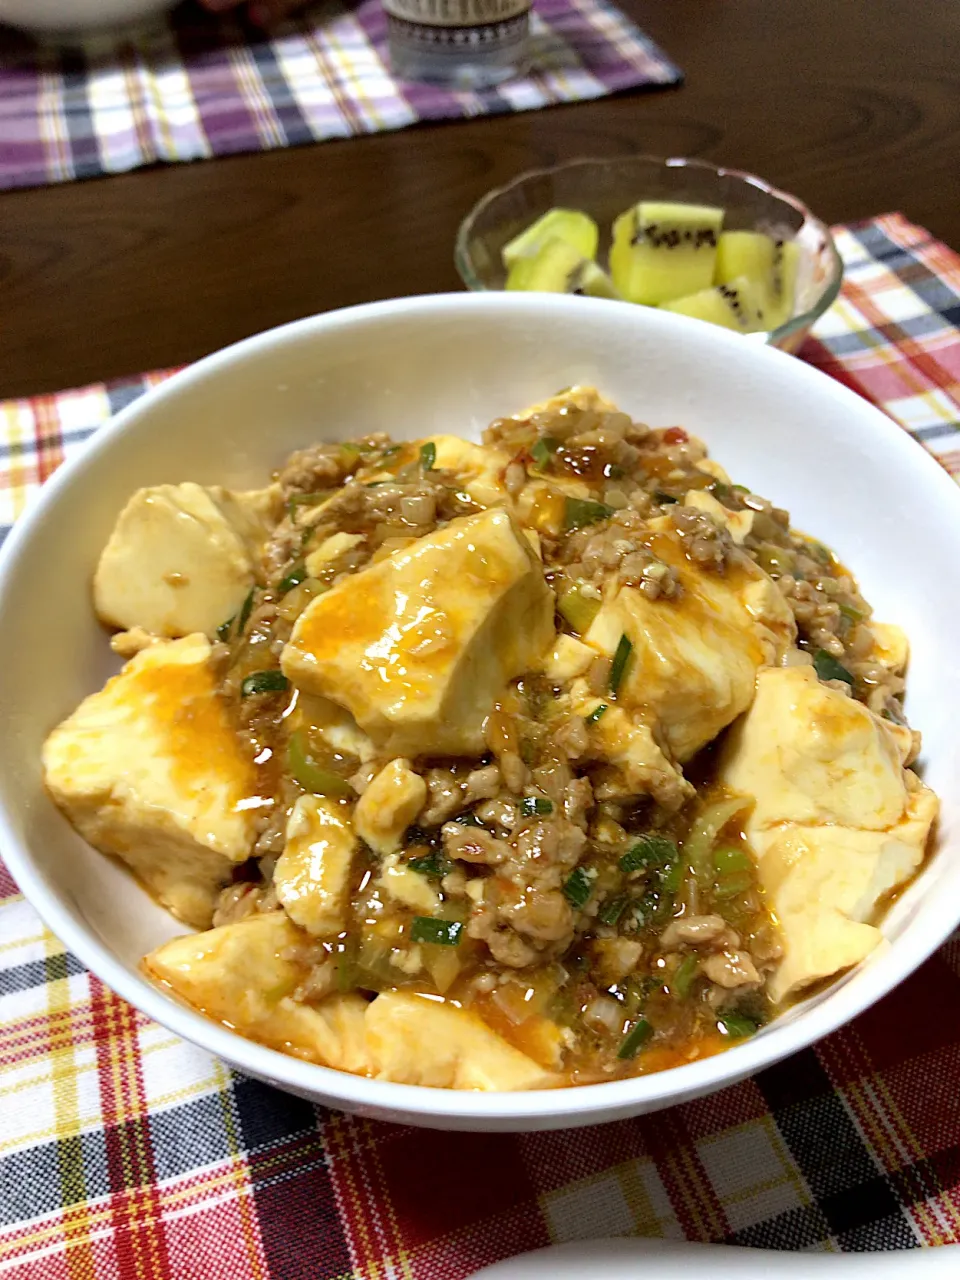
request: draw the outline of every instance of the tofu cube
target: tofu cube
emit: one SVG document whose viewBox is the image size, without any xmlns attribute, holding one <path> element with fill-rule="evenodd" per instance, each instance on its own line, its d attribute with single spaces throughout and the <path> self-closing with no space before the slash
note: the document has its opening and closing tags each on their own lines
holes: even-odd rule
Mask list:
<svg viewBox="0 0 960 1280">
<path fill-rule="evenodd" d="M 381 993 L 368 1007 L 366 1018 L 367 1047 L 372 1073 L 376 1078 L 431 1087 L 492 1091 L 540 1088 L 559 1083 L 558 1078 L 496 1033 L 476 1015 L 454 1005 L 400 991 Z"/>
<path fill-rule="evenodd" d="M 882 931 L 872 922 L 882 899 L 919 869 L 938 808 L 937 799 L 929 789 L 921 787 L 909 797 L 904 816 L 886 832 L 837 826 L 807 826 L 790 824 L 761 841 L 760 874 L 780 923 L 785 953 L 767 988 L 772 999 L 778 1003 L 814 982 L 833 975 L 865 959 L 882 941 Z"/>
<path fill-rule="evenodd" d="M 785 822 L 815 824 L 830 823 L 859 828 L 887 829 L 900 819 L 905 808 L 906 794 L 897 741 L 886 725 L 863 704 L 822 684 L 811 666 L 764 669 L 757 678 L 755 699 L 749 713 L 731 732 L 722 756 L 720 779 L 734 791 L 757 797 L 750 819 L 751 830 L 762 831 Z"/>
<path fill-rule="evenodd" d="M 333 937 L 347 927 L 349 913 L 352 866 L 357 844 L 348 804 L 324 797 L 305 794 L 297 799 L 287 824 L 285 848 L 275 867 L 273 885 L 280 901 L 293 921 L 313 937 L 322 938 Z"/>
<path fill-rule="evenodd" d="M 142 964 L 148 976 L 214 1021 L 224 1022 L 240 1034 L 297 1057 L 343 1070 L 364 1074 L 368 1071 L 365 1020 L 367 1002 L 358 994 L 332 995 L 316 1006 L 300 1003 L 289 998 L 306 975 L 306 964 L 297 957 L 309 940 L 282 912 L 271 912 L 195 935 L 172 939 L 146 957 Z"/>
<path fill-rule="evenodd" d="M 340 532 L 330 535 L 312 552 L 306 558 L 305 566 L 309 575 L 315 577 L 319 575 L 324 569 L 343 555 L 361 545 L 364 541 L 363 535 Z"/>
<path fill-rule="evenodd" d="M 254 581 L 260 551 L 275 512 L 272 491 L 235 495 L 217 486 L 206 488 L 191 482 L 140 489 L 128 500 L 101 555 L 94 579 L 94 600 L 97 613 L 104 623 L 125 630 L 139 627 L 156 636 L 180 637 L 199 632 L 212 636 L 217 627 L 237 612 Z"/>
<path fill-rule="evenodd" d="M 683 505 L 693 507 L 710 515 L 718 525 L 727 530 L 736 544 L 741 545 L 752 530 L 755 514 L 752 510 L 731 511 L 726 508 L 711 494 L 704 490 L 689 490 L 685 496 Z"/>
<path fill-rule="evenodd" d="M 673 761 L 667 758 L 655 739 L 649 724 L 633 719 L 617 705 L 608 703 L 601 717 L 590 727 L 590 746 L 586 756 L 607 762 L 618 769 L 629 792 L 637 796 L 651 795 L 666 809 L 675 811 L 694 795 L 694 787 L 684 777 Z M 579 681 L 573 692 L 573 704 L 575 711 L 587 720 L 603 700 L 586 692 Z"/>
<path fill-rule="evenodd" d="M 556 638 L 554 645 L 544 660 L 543 667 L 544 673 L 549 680 L 558 685 L 566 683 L 585 673 L 591 664 L 598 655 L 598 651 L 569 635 L 561 633 Z"/>
<path fill-rule="evenodd" d="M 768 984 L 772 1000 L 783 1001 L 805 987 L 860 962 L 883 941 L 875 918 L 886 896 L 912 876 L 920 866 L 938 811 L 937 797 L 901 765 L 900 743 L 894 729 L 861 704 L 821 683 L 811 667 L 766 669 L 758 674 L 756 698 L 749 712 L 729 733 L 721 754 L 717 776 L 729 789 L 756 797 L 743 829 L 757 857 L 760 879 L 783 932 L 784 957 Z"/>
<path fill-rule="evenodd" d="M 145 648 L 49 735 L 43 749 L 44 782 L 52 798 L 87 841 L 100 851 L 120 857 L 158 900 L 183 922 L 201 927 L 209 925 L 218 891 L 230 878 L 233 866 L 249 857 L 254 841 L 256 774 L 228 718 L 210 662 L 210 644 L 201 634 Z"/>
<path fill-rule="evenodd" d="M 895 674 L 903 675 L 907 668 L 909 657 L 909 645 L 907 637 L 901 628 L 895 625 L 878 622 L 871 619 L 868 625 L 874 637 L 874 647 L 871 656 L 873 660 L 886 667 Z"/>
<path fill-rule="evenodd" d="M 506 505 L 509 497 L 504 484 L 504 473 L 511 459 L 509 454 L 488 446 L 481 446 L 458 437 L 446 435 L 428 436 L 428 442 L 433 443 L 436 449 L 435 467 L 454 473 L 463 491 L 483 508 Z"/>
<path fill-rule="evenodd" d="M 354 825 L 357 833 L 371 849 L 382 855 L 390 854 L 399 848 L 405 831 L 423 807 L 427 796 L 427 787 L 423 778 L 413 770 L 409 760 L 398 758 L 391 761 L 376 774 L 357 801 L 354 816 Z"/>
<path fill-rule="evenodd" d="M 371 761 L 377 754 L 373 742 L 358 727 L 352 715 L 342 707 L 328 699 L 320 698 L 301 693 L 294 710 L 288 720 L 289 730 L 304 729 L 311 740 L 317 739 L 332 752 L 348 756 L 355 756 L 363 762 Z"/>
<path fill-rule="evenodd" d="M 506 510 L 494 509 L 456 520 L 342 581 L 314 600 L 300 616 L 280 659 L 283 672 L 301 691 L 327 698 L 345 707 L 384 754 L 413 756 L 420 754 L 473 755 L 483 751 L 483 723 L 508 681 L 533 666 L 552 640 L 554 601 L 534 553 Z"/>
<path fill-rule="evenodd" d="M 383 860 L 381 868 L 380 885 L 388 896 L 420 915 L 429 916 L 439 914 L 443 901 L 440 893 L 433 883 L 423 875 L 407 866 L 402 865 L 397 854 L 389 854 Z"/>
<path fill-rule="evenodd" d="M 598 389 L 588 384 L 576 384 L 569 387 L 525 408 L 512 416 L 516 420 L 523 421 L 535 415 L 544 414 L 553 414 L 559 411 L 573 409 L 589 413 L 610 413 L 619 411 L 616 405 L 600 393 Z"/>
<path fill-rule="evenodd" d="M 517 498 L 515 505 L 517 516 L 524 526 L 537 534 L 553 538 L 561 537 L 565 529 L 567 498 L 589 499 L 591 495 L 590 487 L 583 481 L 568 476 L 555 476 L 548 480 L 537 478 L 528 478 Z"/>
<path fill-rule="evenodd" d="M 202 1013 L 235 1029 L 238 1033 L 298 1057 L 332 1067 L 395 1082 L 488 1091 L 537 1088 L 559 1083 L 559 1078 L 507 1042 L 477 1016 L 458 1007 L 407 992 L 384 992 L 371 1003 L 356 994 L 330 996 L 314 1006 L 290 998 L 306 975 L 309 938 L 281 912 L 271 912 L 199 934 L 174 939 L 144 958 L 143 967 L 153 980 Z"/>
<path fill-rule="evenodd" d="M 661 527 L 650 538 L 650 551 L 676 572 L 682 589 L 675 595 L 653 599 L 635 587 L 623 586 L 605 601 L 584 638 L 587 643 L 612 657 L 625 634 L 633 647 L 618 694 L 618 703 L 656 726 L 667 747 L 680 763 L 689 759 L 751 704 L 757 670 L 791 645 L 796 633 L 792 615 L 766 574 L 754 565 L 730 566 L 723 576 L 701 568 L 686 557 L 678 534 Z"/>
</svg>

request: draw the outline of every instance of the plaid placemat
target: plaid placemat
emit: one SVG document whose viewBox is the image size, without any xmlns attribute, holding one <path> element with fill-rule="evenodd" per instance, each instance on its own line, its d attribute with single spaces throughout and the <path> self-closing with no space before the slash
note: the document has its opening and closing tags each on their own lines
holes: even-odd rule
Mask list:
<svg viewBox="0 0 960 1280">
<path fill-rule="evenodd" d="M 832 229 L 846 269 L 842 293 L 833 307 L 822 317 L 800 355 L 874 402 L 922 442 L 957 479 L 960 474 L 960 255 L 896 212 L 860 223 Z"/>
<path fill-rule="evenodd" d="M 882 1003 L 818 1046 L 724 1092 L 644 1118 L 584 1130 L 511 1136 L 443 1134 L 375 1123 L 326 1112 L 238 1075 L 135 1012 L 80 966 L 42 926 L 9 877 L 0 874 L 0 1277 L 18 1280 L 462 1280 L 480 1266 L 548 1243 L 630 1233 L 808 1250 L 906 1249 L 960 1240 L 960 935 Z M 896 214 L 837 231 L 849 274 L 842 298 L 803 353 L 888 409 L 948 462 L 957 462 L 960 259 Z M 107 416 L 164 375 L 0 406 L 0 473 L 4 523 L 17 515 L 27 495 Z"/>
<path fill-rule="evenodd" d="M 0 188 L 37 185 L 131 170 L 158 161 L 184 161 L 398 129 L 424 121 L 507 113 L 596 98 L 628 88 L 677 84 L 682 75 L 653 42 L 607 0 L 536 0 L 531 26 L 533 73 L 492 90 L 456 92 L 395 80 L 390 73 L 386 49 L 386 22 L 379 0 L 325 0 L 277 27 L 270 37 L 246 22 L 243 10 L 219 19 L 190 2 L 180 5 L 171 16 L 122 39 L 97 37 L 66 53 L 39 47 L 8 31 L 0 35 Z"/>
</svg>

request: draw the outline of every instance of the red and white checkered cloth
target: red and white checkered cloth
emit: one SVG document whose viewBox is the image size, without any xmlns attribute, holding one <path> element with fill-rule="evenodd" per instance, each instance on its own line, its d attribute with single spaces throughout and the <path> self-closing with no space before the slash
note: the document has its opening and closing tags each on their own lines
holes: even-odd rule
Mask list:
<svg viewBox="0 0 960 1280">
<path fill-rule="evenodd" d="M 631 1233 L 806 1250 L 906 1249 L 960 1240 L 960 939 L 950 943 L 887 999 L 830 1039 L 729 1090 L 655 1115 L 590 1129 L 531 1135 L 456 1135 L 401 1128 L 329 1113 L 240 1076 L 141 1016 L 85 971 L 42 926 L 9 877 L 0 873 L 0 1280 L 462 1280 L 479 1266 L 552 1242 Z M 960 465 L 960 258 L 897 214 L 836 231 L 848 273 L 842 296 L 801 354 L 881 405 L 956 472 Z M 32 490 L 109 415 L 163 375 L 0 405 L 0 521 L 9 525 Z"/>
</svg>

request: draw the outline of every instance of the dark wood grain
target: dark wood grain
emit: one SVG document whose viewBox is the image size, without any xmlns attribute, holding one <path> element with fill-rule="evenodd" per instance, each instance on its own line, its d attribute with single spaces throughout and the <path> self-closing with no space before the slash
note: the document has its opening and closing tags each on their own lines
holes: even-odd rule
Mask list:
<svg viewBox="0 0 960 1280">
<path fill-rule="evenodd" d="M 376 298 L 459 288 L 451 253 L 458 222 L 485 190 L 530 167 L 582 155 L 647 152 L 696 155 L 755 171 L 800 196 L 828 221 L 856 219 L 897 208 L 960 248 L 960 7 L 951 0 L 787 0 L 622 0 L 623 5 L 686 71 L 683 87 L 526 114 L 433 126 L 273 153 L 159 168 L 130 175 L 0 195 L 0 397 L 31 393 L 186 362 L 247 334 L 313 312 Z"/>
</svg>

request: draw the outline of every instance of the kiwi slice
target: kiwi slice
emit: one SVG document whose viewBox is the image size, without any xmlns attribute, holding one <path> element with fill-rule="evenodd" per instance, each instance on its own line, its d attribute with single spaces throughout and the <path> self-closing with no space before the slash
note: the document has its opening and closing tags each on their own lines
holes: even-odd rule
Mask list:
<svg viewBox="0 0 960 1280">
<path fill-rule="evenodd" d="M 795 241 L 774 239 L 774 255 L 766 310 L 767 314 L 768 328 L 774 329 L 784 324 L 793 316 L 796 305 L 797 280 L 800 261 L 800 247 Z"/>
<path fill-rule="evenodd" d="M 661 309 L 698 318 L 744 334 L 768 328 L 763 312 L 757 285 L 747 277 L 739 277 L 733 281 L 709 287 L 684 298 L 677 299 L 661 304 Z"/>
<path fill-rule="evenodd" d="M 501 254 L 504 265 L 509 270 L 519 259 L 535 255 L 545 242 L 551 239 L 559 239 L 572 246 L 584 258 L 595 259 L 599 238 L 599 230 L 594 220 L 582 211 L 554 208 L 543 215 L 503 247 Z"/>
<path fill-rule="evenodd" d="M 795 300 L 797 272 L 800 254 L 796 242 L 752 231 L 729 231 L 721 234 L 718 244 L 715 281 L 719 284 L 728 284 L 739 278 L 746 278 L 754 283 L 760 297 L 766 328 L 772 330 L 785 323 L 793 314 Z"/>
<path fill-rule="evenodd" d="M 607 274 L 592 261 L 583 256 L 571 245 L 560 239 L 548 239 L 533 256 L 519 258 L 509 269 L 505 287 L 510 290 L 581 294 L 618 300 L 618 294 Z"/>
<path fill-rule="evenodd" d="M 642 202 L 618 216 L 613 225 L 613 241 L 610 253 L 610 269 L 614 284 L 622 296 L 633 302 L 654 305 L 693 294 L 710 286 L 713 280 L 718 240 L 723 222 L 723 210 L 712 206 L 665 202 Z"/>
</svg>

